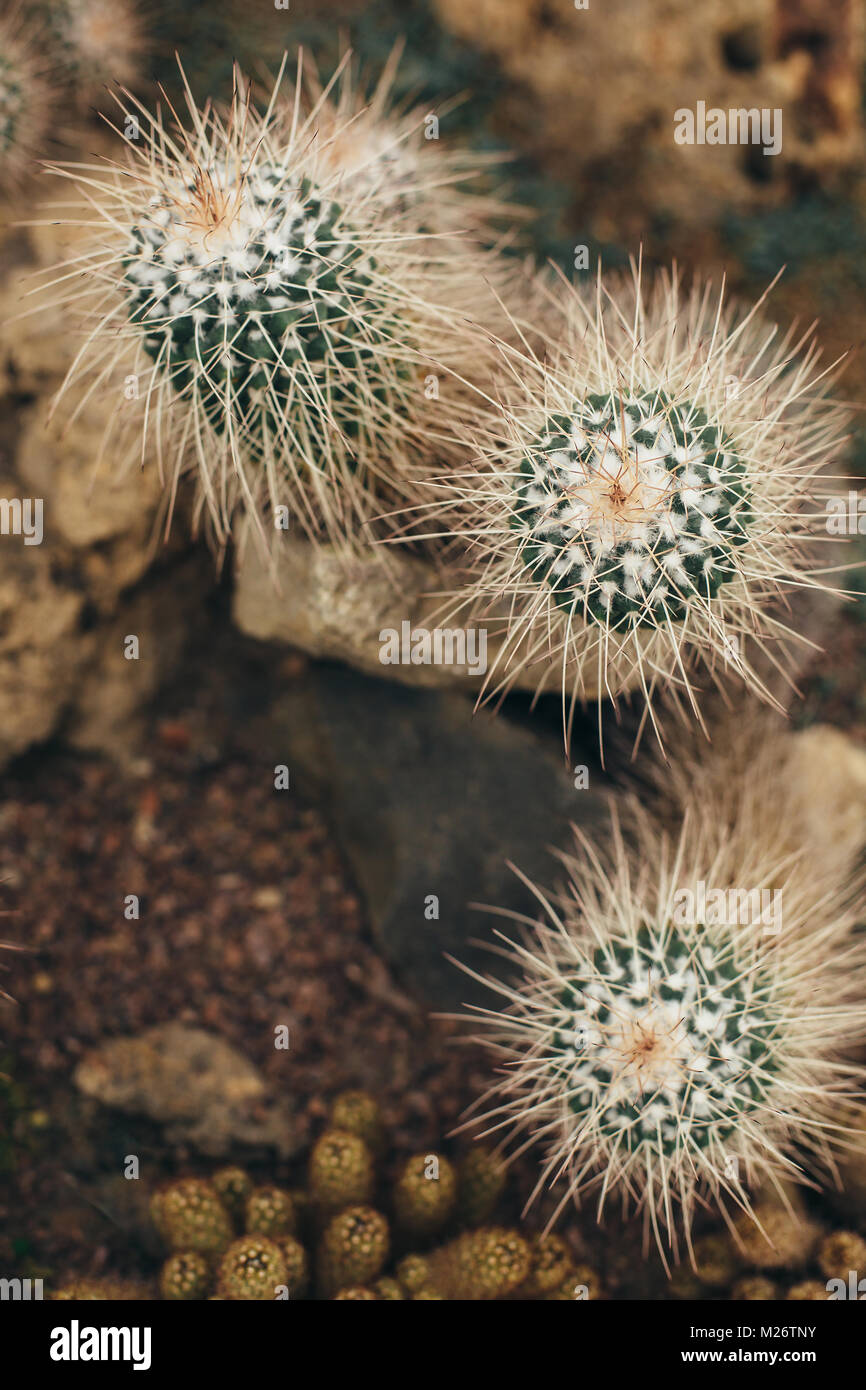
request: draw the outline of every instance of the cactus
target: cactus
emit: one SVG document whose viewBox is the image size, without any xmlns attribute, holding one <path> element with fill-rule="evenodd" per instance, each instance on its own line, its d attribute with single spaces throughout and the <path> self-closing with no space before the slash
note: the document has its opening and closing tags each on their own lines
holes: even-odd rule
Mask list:
<svg viewBox="0 0 866 1390">
<path fill-rule="evenodd" d="M 280 1239 L 278 1243 L 284 1259 L 286 1268 L 286 1281 L 290 1298 L 303 1298 L 308 1290 L 310 1277 L 309 1260 L 304 1246 L 293 1235 Z"/>
<path fill-rule="evenodd" d="M 495 1226 L 464 1233 L 430 1255 L 429 1262 L 429 1279 L 419 1292 L 429 1288 L 442 1297 L 451 1300 L 488 1301 L 503 1298 L 517 1291 L 529 1276 L 533 1255 L 528 1243 L 518 1232 Z"/>
<path fill-rule="evenodd" d="M 403 1231 L 414 1236 L 424 1238 L 436 1233 L 448 1222 L 454 1211 L 457 1198 L 457 1177 L 453 1165 L 442 1155 L 421 1153 L 408 1158 L 399 1173 L 394 1187 L 394 1209 L 396 1222 Z"/>
<path fill-rule="evenodd" d="M 441 529 L 450 530 L 467 550 L 462 587 L 452 591 L 447 620 L 482 621 L 503 643 L 487 674 L 486 694 L 492 700 L 536 663 L 547 682 L 553 661 L 567 706 L 592 688 L 600 699 L 639 685 L 649 705 L 660 686 L 674 683 L 681 709 L 696 709 L 694 674 L 704 666 L 715 680 L 734 674 L 761 698 L 773 702 L 752 657 L 771 641 L 777 666 L 790 656 L 795 636 L 776 614 L 781 601 L 795 589 L 824 587 L 811 558 L 811 542 L 822 539 L 823 519 L 814 499 L 816 474 L 840 450 L 845 413 L 827 400 L 828 376 L 815 370 L 815 346 L 779 337 L 750 311 L 727 305 L 699 283 L 685 296 L 676 277 L 662 276 L 648 292 L 638 268 L 631 279 L 613 279 L 590 298 L 561 284 L 541 292 L 557 304 L 540 336 L 543 347 L 504 348 L 505 372 L 500 407 L 481 410 L 475 425 L 477 465 L 439 479 L 434 510 Z"/>
<path fill-rule="evenodd" d="M 74 1279 L 49 1295 L 50 1301 L 140 1301 L 148 1296 L 139 1285 L 132 1282 L 111 1278 L 103 1279 Z"/>
<path fill-rule="evenodd" d="M 372 1289 L 362 1286 L 351 1286 L 341 1290 L 334 1295 L 334 1301 L 379 1301 L 376 1292 Z"/>
<path fill-rule="evenodd" d="M 389 1277 L 384 1277 L 375 1281 L 373 1289 L 380 1301 L 402 1301 L 406 1298 L 403 1289 L 397 1279 Z"/>
<path fill-rule="evenodd" d="M 276 1237 L 294 1235 L 297 1229 L 297 1217 L 292 1199 L 288 1194 L 279 1188 L 271 1186 L 262 1186 L 254 1189 L 248 1198 L 245 1207 L 245 1231 L 249 1234 L 259 1234 Z"/>
<path fill-rule="evenodd" d="M 238 1166 L 228 1166 L 215 1172 L 210 1180 L 222 1203 L 238 1228 L 242 1227 L 247 1200 L 253 1189 L 253 1184 L 248 1174 Z"/>
<path fill-rule="evenodd" d="M 807 1263 L 815 1243 L 816 1228 L 803 1214 L 776 1204 L 758 1202 L 752 1212 L 739 1217 L 734 1228 L 735 1239 L 744 1260 L 758 1269 L 794 1269 Z"/>
<path fill-rule="evenodd" d="M 463 377 L 484 357 L 478 334 L 468 329 L 476 300 L 487 299 L 486 258 L 451 238 L 446 253 L 411 214 L 332 163 L 342 126 L 324 134 L 320 101 L 300 120 L 296 101 L 280 95 L 282 70 L 263 116 L 257 113 L 247 81 L 238 72 L 230 108 L 212 102 L 199 111 L 187 87 L 188 123 L 165 127 L 160 116 L 121 102 L 123 122 L 134 116 L 142 132 L 103 173 L 89 166 L 84 183 L 87 225 L 102 219 L 93 249 L 76 264 L 92 292 L 90 333 L 61 395 L 77 382 L 116 390 L 121 404 L 102 446 L 130 462 L 155 450 L 173 496 L 180 473 L 194 472 L 198 480 L 198 506 L 223 541 L 238 510 L 250 517 L 260 541 L 293 527 L 348 543 L 395 498 L 414 498 L 426 453 L 457 454 L 449 426 L 460 390 L 424 391 L 431 360 Z M 114 356 L 105 347 L 108 327 L 118 342 Z M 55 171 L 77 179 L 74 167 Z"/>
<path fill-rule="evenodd" d="M 35 7 L 44 25 L 46 38 L 57 66 L 75 92 L 81 106 L 87 106 L 103 95 L 107 83 L 131 84 L 137 78 L 139 62 L 145 46 L 141 20 L 133 0 L 39 0 Z"/>
<path fill-rule="evenodd" d="M 543 1298 L 561 1288 L 572 1273 L 574 1261 L 571 1251 L 564 1240 L 554 1233 L 533 1238 L 531 1245 L 531 1263 L 528 1277 L 520 1291 L 519 1297 Z"/>
<path fill-rule="evenodd" d="M 759 1275 L 750 1275 L 744 1277 L 736 1282 L 731 1289 L 731 1301 L 775 1301 L 778 1297 L 778 1291 L 775 1285 L 768 1279 Z"/>
<path fill-rule="evenodd" d="M 384 1149 L 385 1137 L 380 1107 L 373 1096 L 361 1089 L 343 1091 L 333 1101 L 330 1112 L 330 1128 L 354 1134 L 363 1140 L 373 1157 L 378 1157 Z"/>
<path fill-rule="evenodd" d="M 366 1203 L 372 1195 L 374 1183 L 374 1171 L 372 1155 L 364 1141 L 355 1134 L 328 1129 L 316 1142 L 310 1154 L 308 1176 L 310 1197 L 315 1206 L 322 1212 L 334 1212 L 351 1204 Z"/>
<path fill-rule="evenodd" d="M 804 1232 L 792 1236 L 793 1217 L 772 1211 L 765 1222 L 751 1210 L 747 1188 L 762 1179 L 797 1178 L 799 1170 L 784 1150 L 807 1144 L 815 1167 L 829 1163 L 837 1135 L 833 1099 L 849 1089 L 854 1072 L 840 1055 L 863 1035 L 866 946 L 856 934 L 851 882 L 820 883 L 802 859 L 780 861 L 772 851 L 772 829 L 756 836 L 757 819 L 745 814 L 739 832 L 717 821 L 714 807 L 697 799 L 674 842 L 659 829 L 653 810 L 624 799 L 604 852 L 578 837 L 577 854 L 561 856 L 568 877 L 562 892 L 548 897 L 535 890 L 549 921 L 526 921 L 523 940 L 510 943 L 512 958 L 523 974 L 519 985 L 487 982 L 507 999 L 504 1011 L 479 1011 L 487 1036 L 505 1066 L 484 1102 L 521 1143 L 536 1133 L 547 1142 L 540 1187 L 555 1178 L 566 1186 L 558 1209 L 601 1187 L 600 1210 L 609 1192 L 635 1199 L 663 1255 L 667 1241 L 678 1258 L 678 1206 L 687 1231 L 697 1204 L 729 1198 L 744 1211 L 737 1229 L 744 1251 L 764 1250 L 767 1266 L 784 1263 L 791 1248 L 802 1248 Z M 733 923 L 714 908 L 696 906 L 695 884 L 774 886 L 784 905 L 784 929 L 769 935 L 747 914 Z M 762 785 L 742 795 L 761 804 Z M 690 885 L 693 909 L 682 893 Z"/>
<path fill-rule="evenodd" d="M 412 1295 L 429 1284 L 432 1275 L 430 1262 L 427 1257 L 416 1254 L 410 1254 L 399 1261 L 396 1268 L 396 1277 L 401 1286 Z"/>
<path fill-rule="evenodd" d="M 166 1244 L 171 1251 L 190 1251 L 208 1255 L 218 1254 L 228 1246 L 233 1236 L 230 1219 L 215 1189 L 209 1182 L 195 1178 L 185 1178 L 172 1183 L 154 1195 L 151 1204 L 152 1219 Z"/>
<path fill-rule="evenodd" d="M 476 1143 L 460 1160 L 457 1165 L 458 1183 L 457 1217 L 460 1224 L 468 1226 L 482 1225 L 490 1219 L 504 1191 L 506 1180 L 506 1166 L 482 1144 Z"/>
<path fill-rule="evenodd" d="M 285 1257 L 279 1245 L 269 1237 L 253 1235 L 240 1237 L 231 1244 L 219 1262 L 217 1291 L 222 1298 L 234 1301 L 263 1301 L 275 1299 L 281 1287 L 288 1287 L 287 1265 Z"/>
<path fill-rule="evenodd" d="M 866 1276 L 866 1240 L 858 1234 L 850 1231 L 837 1231 L 825 1237 L 821 1242 L 817 1251 L 817 1263 L 822 1273 L 829 1279 L 838 1278 L 847 1279 L 850 1271 L 860 1272 L 860 1277 Z"/>
<path fill-rule="evenodd" d="M 827 1301 L 829 1296 L 826 1286 L 813 1279 L 809 1279 L 800 1282 L 790 1287 L 785 1295 L 786 1301 Z"/>
<path fill-rule="evenodd" d="M 171 1301 L 181 1301 L 200 1300 L 205 1298 L 210 1287 L 211 1269 L 209 1262 L 204 1256 L 194 1251 L 179 1251 L 170 1256 L 164 1265 L 160 1274 L 159 1286 L 163 1299 Z"/>
<path fill-rule="evenodd" d="M 38 57 L 39 46 L 38 37 L 31 27 L 22 23 L 20 13 L 13 12 L 0 18 L 0 190 L 8 192 L 20 184 L 28 168 L 40 153 L 47 132 L 51 108 L 49 88 Z"/>
<path fill-rule="evenodd" d="M 381 1214 L 368 1206 L 352 1205 L 331 1219 L 324 1232 L 318 1250 L 317 1267 L 319 1287 L 325 1296 L 331 1296 L 344 1288 L 374 1279 L 382 1270 L 388 1257 L 390 1241 L 387 1222 Z"/>
</svg>

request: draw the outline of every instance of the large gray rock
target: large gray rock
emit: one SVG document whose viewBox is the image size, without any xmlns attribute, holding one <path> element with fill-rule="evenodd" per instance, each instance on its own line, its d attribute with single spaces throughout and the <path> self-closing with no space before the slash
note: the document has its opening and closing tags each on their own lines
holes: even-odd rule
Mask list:
<svg viewBox="0 0 866 1390">
<path fill-rule="evenodd" d="M 430 1007 L 449 1009 L 469 1000 L 491 1004 L 493 996 L 446 960 L 446 952 L 477 970 L 503 969 L 474 940 L 492 941 L 493 928 L 511 926 L 476 909 L 478 903 L 535 915 L 538 905 L 507 861 L 541 884 L 549 884 L 558 871 L 548 849 L 568 844 L 570 820 L 590 828 L 606 814 L 599 775 L 589 770 L 590 788 L 577 790 L 573 773 L 565 771 L 555 737 L 549 743 L 505 719 L 473 711 L 461 696 L 444 692 L 409 690 L 338 668 L 314 668 L 302 693 L 277 700 L 264 725 L 251 729 L 251 749 L 290 767 L 291 784 L 302 794 L 324 795 L 330 805 L 337 834 L 357 877 L 382 951 L 400 979 Z M 591 760 L 575 753 L 572 765 Z"/>
</svg>

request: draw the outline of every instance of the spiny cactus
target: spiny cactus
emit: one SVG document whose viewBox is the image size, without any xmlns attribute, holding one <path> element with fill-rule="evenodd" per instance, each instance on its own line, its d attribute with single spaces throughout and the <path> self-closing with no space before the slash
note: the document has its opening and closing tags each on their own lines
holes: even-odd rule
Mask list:
<svg viewBox="0 0 866 1390">
<path fill-rule="evenodd" d="M 866 1031 L 861 1002 L 866 985 L 866 946 L 854 930 L 853 879 L 827 885 L 803 860 L 778 859 L 771 831 L 762 845 L 749 820 L 740 836 L 715 820 L 714 807 L 697 800 L 673 844 L 661 831 L 651 810 L 623 800 L 628 843 L 619 817 L 612 817 L 609 845 L 600 851 L 578 835 L 577 854 L 561 856 L 568 878 L 562 892 L 548 897 L 534 890 L 548 920 L 525 919 L 526 935 L 508 946 L 522 977 L 517 984 L 487 980 L 507 1004 L 502 1012 L 480 1010 L 486 1037 L 505 1066 L 486 1099 L 492 1116 L 482 1133 L 505 1130 L 522 1143 L 535 1136 L 547 1147 L 538 1189 L 557 1180 L 565 1186 L 558 1210 L 600 1188 L 599 1211 L 614 1192 L 635 1201 L 658 1245 L 679 1252 L 677 1209 L 681 1209 L 689 1257 L 695 1262 L 688 1233 L 694 1208 L 709 1198 L 741 1208 L 740 1236 L 771 1250 L 747 1191 L 759 1181 L 803 1176 L 792 1151 L 808 1155 L 809 1171 L 833 1166 L 832 1151 L 840 1140 L 833 1104 L 864 1073 L 842 1059 Z M 783 919 L 768 931 L 748 911 L 735 921 L 698 901 L 700 883 L 737 892 L 740 885 L 780 894 Z"/>
<path fill-rule="evenodd" d="M 309 1158 L 308 1183 L 311 1200 L 321 1212 L 336 1211 L 348 1205 L 368 1202 L 372 1194 L 375 1177 L 372 1155 L 363 1140 L 357 1134 L 327 1129 L 314 1144 Z"/>
<path fill-rule="evenodd" d="M 487 238 L 507 211 L 510 218 L 520 215 L 521 209 L 504 205 L 499 198 L 481 190 L 479 175 L 502 162 L 502 156 L 461 149 L 440 138 L 440 118 L 447 118 L 449 103 L 437 112 L 426 107 L 408 107 L 394 103 L 393 87 L 400 60 L 400 45 L 394 47 L 371 91 L 349 53 L 324 89 L 313 70 L 308 70 L 305 94 L 308 106 L 317 112 L 317 125 L 322 141 L 324 163 L 345 182 L 351 182 L 390 205 L 412 213 L 417 223 L 442 235 L 471 227 Z"/>
<path fill-rule="evenodd" d="M 602 699 L 639 686 L 654 720 L 653 696 L 664 685 L 683 711 L 696 707 L 694 675 L 703 666 L 714 680 L 735 675 L 763 699 L 773 702 L 753 657 L 771 647 L 775 666 L 783 666 L 795 637 L 779 607 L 795 589 L 824 587 L 811 543 L 827 536 L 815 498 L 815 475 L 840 451 L 845 413 L 827 399 L 829 375 L 817 369 L 817 350 L 808 338 L 797 343 L 699 283 L 686 295 L 675 277 L 661 276 L 648 291 L 638 267 L 631 279 L 600 280 L 595 298 L 562 284 L 544 290 L 556 308 L 541 311 L 541 345 L 504 349 L 506 372 L 499 406 L 480 409 L 475 427 L 477 466 L 440 478 L 431 511 L 442 532 L 451 531 L 467 549 L 464 583 L 445 606 L 449 618 L 481 622 L 504 641 L 487 674 L 486 696 L 492 700 L 529 668 L 538 667 L 540 687 L 558 673 L 566 710 L 593 688 Z"/>
<path fill-rule="evenodd" d="M 161 1270 L 159 1284 L 163 1299 L 171 1301 L 182 1301 L 201 1300 L 207 1296 L 211 1281 L 211 1267 L 209 1261 L 202 1255 L 193 1251 L 179 1251 L 169 1257 Z"/>
<path fill-rule="evenodd" d="M 246 1235 L 232 1242 L 219 1262 L 217 1291 L 222 1298 L 238 1301 L 264 1301 L 276 1299 L 281 1288 L 288 1286 L 287 1264 L 279 1244 L 266 1236 Z"/>
<path fill-rule="evenodd" d="M 152 1219 L 167 1246 L 173 1251 L 191 1251 L 211 1255 L 226 1249 L 234 1234 L 229 1216 L 213 1186 L 207 1181 L 195 1178 L 186 1178 L 175 1181 L 154 1195 L 151 1204 Z"/>
<path fill-rule="evenodd" d="M 346 119 L 320 129 L 324 97 L 300 116 L 301 75 L 290 97 L 280 97 L 282 70 L 263 115 L 254 108 L 249 85 L 238 73 L 229 109 L 211 101 L 200 111 L 187 87 L 188 121 L 166 125 L 129 98 L 122 104 L 122 125 L 135 117 L 139 131 L 114 163 L 54 171 L 83 184 L 87 225 L 99 224 L 92 252 L 75 258 L 75 299 L 91 286 L 90 324 L 85 343 L 64 386 L 114 392 L 118 408 L 103 447 L 130 460 L 156 452 L 173 498 L 179 473 L 196 473 L 199 505 L 222 540 L 238 508 L 253 518 L 261 540 L 290 526 L 347 543 L 392 500 L 413 497 L 416 476 L 431 448 L 447 456 L 460 377 L 471 375 L 484 351 L 479 335 L 468 327 L 479 299 L 487 300 L 486 258 L 452 237 L 444 251 L 411 212 L 345 174 L 338 155 Z M 453 370 L 454 390 L 425 390 L 426 377 Z"/>
<path fill-rule="evenodd" d="M 390 1243 L 387 1220 L 378 1212 L 368 1206 L 355 1205 L 347 1208 L 331 1219 L 322 1236 L 317 1257 L 317 1271 L 320 1290 L 325 1296 L 332 1295 L 344 1288 L 374 1279 L 382 1270 L 388 1258 Z"/>
<path fill-rule="evenodd" d="M 454 1211 L 457 1199 L 457 1177 L 454 1167 L 443 1155 L 421 1153 L 408 1158 L 398 1174 L 394 1190 L 394 1211 L 397 1224 L 406 1233 L 423 1238 L 432 1235 L 446 1225 Z"/>
<path fill-rule="evenodd" d="M 140 59 L 145 47 L 144 30 L 135 0 L 38 0 L 34 8 L 44 24 L 46 38 L 50 44 L 59 68 L 83 105 L 87 105 L 106 95 L 104 89 L 108 83 L 130 84 L 136 78 Z"/>
<path fill-rule="evenodd" d="M 0 18 L 0 191 L 7 193 L 19 185 L 27 170 L 44 151 L 43 146 L 47 134 L 51 108 L 50 92 L 40 59 L 37 32 L 22 21 L 22 11 L 14 9 Z"/>
</svg>

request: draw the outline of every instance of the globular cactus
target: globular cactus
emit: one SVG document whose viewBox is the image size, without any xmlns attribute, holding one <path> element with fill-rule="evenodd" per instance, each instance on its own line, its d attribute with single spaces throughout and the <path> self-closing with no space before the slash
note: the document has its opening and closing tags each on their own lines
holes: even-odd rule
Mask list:
<svg viewBox="0 0 866 1390">
<path fill-rule="evenodd" d="M 829 1297 L 826 1285 L 817 1280 L 809 1279 L 798 1282 L 790 1287 L 785 1296 L 786 1301 L 827 1301 Z"/>
<path fill-rule="evenodd" d="M 405 1292 L 397 1279 L 389 1277 L 384 1277 L 375 1281 L 372 1287 L 380 1301 L 405 1301 Z"/>
<path fill-rule="evenodd" d="M 285 1262 L 286 1272 L 286 1283 L 290 1298 L 303 1298 L 308 1290 L 310 1279 L 309 1259 L 306 1250 L 299 1240 L 292 1236 L 280 1238 L 278 1243 Z"/>
<path fill-rule="evenodd" d="M 738 1253 L 742 1261 L 758 1269 L 795 1269 L 806 1264 L 815 1246 L 818 1230 L 803 1212 L 770 1202 L 758 1202 L 752 1211 L 739 1216 L 734 1226 L 734 1236 Z"/>
<path fill-rule="evenodd" d="M 396 1277 L 401 1286 L 412 1295 L 428 1285 L 432 1276 L 432 1269 L 429 1259 L 425 1256 L 417 1254 L 411 1254 L 402 1258 L 398 1263 L 396 1269 Z"/>
<path fill-rule="evenodd" d="M 282 1250 L 277 1242 L 265 1236 L 249 1235 L 235 1240 L 224 1253 L 218 1265 L 217 1292 L 221 1298 L 236 1301 L 266 1301 L 278 1298 L 282 1289 L 288 1287 L 287 1264 Z"/>
<path fill-rule="evenodd" d="M 385 1133 L 379 1104 L 373 1096 L 361 1089 L 352 1089 L 340 1093 L 331 1104 L 329 1128 L 355 1134 L 364 1141 L 373 1157 L 377 1157 L 382 1153 L 385 1143 Z"/>
<path fill-rule="evenodd" d="M 244 1229 L 249 1234 L 260 1234 L 275 1237 L 293 1235 L 297 1229 L 297 1216 L 291 1196 L 281 1189 L 273 1186 L 262 1186 L 254 1189 L 247 1199 L 244 1212 Z"/>
<path fill-rule="evenodd" d="M 77 97 L 80 105 L 87 106 L 105 95 L 105 87 L 110 83 L 131 84 L 137 76 L 140 60 L 146 46 L 142 20 L 134 0 L 37 0 L 34 9 L 43 25 L 45 34 L 60 73 Z"/>
<path fill-rule="evenodd" d="M 475 1143 L 457 1163 L 458 1186 L 457 1217 L 461 1225 L 476 1226 L 486 1223 L 492 1215 L 503 1193 L 506 1182 L 506 1168 L 503 1162 L 481 1143 Z"/>
<path fill-rule="evenodd" d="M 731 1301 L 774 1301 L 778 1299 L 778 1291 L 776 1286 L 771 1280 L 759 1275 L 750 1275 L 742 1278 L 735 1283 L 731 1290 Z"/>
<path fill-rule="evenodd" d="M 209 1256 L 219 1253 L 228 1246 L 234 1234 L 229 1216 L 212 1184 L 199 1178 L 185 1178 L 173 1182 L 155 1194 L 151 1202 L 151 1215 L 157 1229 L 170 1250 L 196 1252 Z"/>
<path fill-rule="evenodd" d="M 535 892 L 548 920 L 525 919 L 523 938 L 508 943 L 520 980 L 488 983 L 506 999 L 502 1012 L 479 1010 L 485 1036 L 503 1065 L 485 1104 L 522 1148 L 535 1135 L 546 1144 L 539 1189 L 556 1180 L 564 1189 L 558 1210 L 600 1189 L 599 1212 L 610 1194 L 635 1202 L 664 1257 L 668 1243 L 678 1259 L 680 1221 L 688 1229 L 696 1207 L 713 1198 L 742 1209 L 737 1228 L 741 1252 L 769 1267 L 785 1264 L 809 1237 L 809 1229 L 781 1208 L 755 1215 L 748 1188 L 801 1176 L 794 1153 L 809 1154 L 809 1176 L 833 1164 L 832 1149 L 846 1142 L 836 1123 L 835 1104 L 863 1072 L 844 1059 L 866 1030 L 861 1002 L 866 986 L 866 945 L 856 931 L 855 880 L 844 875 L 829 884 L 802 856 L 779 858 L 773 825 L 760 833 L 751 809 L 738 829 L 717 818 L 714 805 L 695 798 L 678 836 L 663 832 L 652 809 L 624 798 L 604 847 L 578 836 L 576 854 L 560 856 L 567 875 L 561 893 Z M 761 782 L 741 794 L 755 811 L 768 788 Z M 700 884 L 723 895 L 701 905 Z M 759 912 L 747 893 L 744 909 L 740 888 L 758 889 Z M 769 919 L 764 895 L 779 895 Z M 475 1107 L 483 1134 L 485 1103 Z"/>
<path fill-rule="evenodd" d="M 575 1267 L 575 1260 L 569 1247 L 561 1237 L 553 1233 L 533 1238 L 530 1248 L 531 1263 L 528 1276 L 517 1296 L 536 1299 L 545 1297 L 561 1289 L 572 1274 Z"/>
<path fill-rule="evenodd" d="M 445 1226 L 453 1214 L 456 1206 L 458 1185 L 456 1172 L 449 1160 L 442 1155 L 421 1153 L 411 1157 L 403 1164 L 396 1178 L 394 1189 L 394 1215 L 398 1227 L 407 1234 L 422 1238 L 433 1235 Z"/>
<path fill-rule="evenodd" d="M 301 76 L 293 92 L 281 96 L 282 71 L 263 115 L 255 109 L 249 84 L 238 72 L 230 107 L 211 101 L 200 111 L 186 88 L 189 121 L 168 125 L 130 100 L 121 104 L 121 128 L 134 121 L 138 133 L 103 171 L 89 167 L 83 183 L 87 225 L 100 224 L 91 249 L 76 260 L 75 296 L 90 285 L 90 331 L 66 384 L 115 392 L 118 408 L 102 447 L 130 463 L 155 451 L 172 500 L 180 473 L 192 472 L 198 480 L 197 516 L 203 511 L 220 541 L 225 539 L 238 512 L 245 514 L 264 543 L 293 527 L 349 545 L 357 542 L 360 530 L 398 499 L 415 497 L 427 454 L 457 454 L 452 427 L 462 378 L 478 368 L 486 340 L 470 327 L 478 300 L 487 300 L 487 257 L 451 237 L 445 251 L 412 211 L 347 175 L 336 152 L 347 117 L 323 123 L 324 97 L 300 116 Z M 454 387 L 438 388 L 443 372 Z M 74 167 L 55 171 L 77 179 Z"/>
<path fill-rule="evenodd" d="M 853 1231 L 836 1231 L 825 1237 L 821 1242 L 817 1251 L 817 1264 L 827 1279 L 841 1279 L 846 1280 L 852 1271 L 858 1274 L 858 1278 L 866 1278 L 866 1239 Z"/>
<path fill-rule="evenodd" d="M 162 1298 L 169 1301 L 187 1301 L 204 1299 L 207 1295 L 210 1287 L 212 1272 L 210 1262 L 202 1255 L 194 1251 L 177 1251 L 165 1263 L 160 1274 L 159 1285 Z"/>
<path fill-rule="evenodd" d="M 23 21 L 22 11 L 14 9 L 0 18 L 0 192 L 7 193 L 19 186 L 29 168 L 35 169 L 35 160 L 45 153 L 43 147 L 47 135 L 51 111 L 50 90 L 43 63 L 39 56 L 41 47 L 37 30 Z"/>
<path fill-rule="evenodd" d="M 308 1187 L 312 1204 L 321 1212 L 334 1212 L 348 1205 L 368 1202 L 372 1195 L 375 1178 L 373 1159 L 368 1147 L 358 1135 L 338 1130 L 327 1130 L 317 1139 L 310 1154 L 308 1172 Z"/>
<path fill-rule="evenodd" d="M 488 1301 L 503 1298 L 517 1291 L 529 1275 L 532 1263 L 532 1253 L 528 1242 L 516 1231 L 493 1226 L 464 1233 L 432 1253 L 429 1258 L 429 1277 L 417 1292 L 430 1289 L 443 1298 L 460 1301 Z"/>
<path fill-rule="evenodd" d="M 352 1205 L 333 1217 L 324 1230 L 317 1253 L 317 1277 L 320 1290 L 327 1298 L 344 1288 L 365 1283 L 376 1278 L 382 1271 L 389 1254 L 390 1238 L 387 1221 L 380 1213 L 368 1206 Z"/>
<path fill-rule="evenodd" d="M 253 1188 L 253 1181 L 242 1168 L 235 1166 L 228 1166 L 214 1172 L 210 1180 L 222 1203 L 231 1216 L 237 1227 L 241 1227 L 243 1223 L 245 1207 Z"/>
<path fill-rule="evenodd" d="M 557 674 L 567 708 L 594 692 L 605 698 L 639 687 L 654 718 L 653 697 L 665 687 L 683 712 L 694 713 L 698 672 L 738 679 L 766 701 L 773 701 L 756 658 L 772 644 L 774 663 L 784 668 L 796 638 L 779 609 L 796 590 L 825 587 L 814 555 L 827 530 L 816 498 L 817 474 L 842 448 L 845 413 L 828 399 L 828 373 L 816 369 L 817 350 L 810 342 L 796 343 L 699 283 L 686 295 L 676 277 L 660 276 L 649 291 L 638 268 L 632 277 L 600 281 L 594 296 L 559 284 L 541 291 L 554 307 L 540 310 L 537 345 L 527 331 L 520 349 L 506 347 L 500 405 L 480 410 L 474 429 L 476 465 L 438 478 L 433 522 L 466 546 L 465 574 L 446 607 L 448 621 L 481 622 L 503 642 L 487 673 L 485 692 L 492 700 L 528 670 L 538 668 L 540 687 Z"/>
<path fill-rule="evenodd" d="M 334 1301 L 379 1301 L 377 1293 L 373 1289 L 362 1286 L 351 1286 L 341 1290 L 334 1295 Z"/>
<path fill-rule="evenodd" d="M 74 1279 L 49 1295 L 50 1301 L 140 1301 L 148 1297 L 147 1292 L 135 1283 L 114 1278 L 90 1279 Z"/>
</svg>

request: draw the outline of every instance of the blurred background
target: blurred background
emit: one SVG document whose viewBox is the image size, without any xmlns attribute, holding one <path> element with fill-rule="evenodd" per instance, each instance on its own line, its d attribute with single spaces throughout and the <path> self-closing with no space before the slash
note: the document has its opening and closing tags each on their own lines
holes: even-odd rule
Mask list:
<svg viewBox="0 0 866 1390">
<path fill-rule="evenodd" d="M 385 1178 L 408 1153 L 457 1146 L 449 1133 L 486 1084 L 488 1057 L 454 1040 L 467 1031 L 430 1013 L 457 1009 L 474 991 L 442 954 L 473 958 L 469 940 L 490 930 L 469 901 L 528 906 L 504 859 L 544 881 L 569 820 L 600 824 L 603 788 L 593 714 L 579 729 L 568 767 L 563 767 L 559 703 L 512 697 L 499 721 L 471 711 L 463 694 L 396 687 L 243 634 L 231 620 L 231 576 L 180 528 L 153 552 L 154 483 L 86 492 L 94 439 L 85 424 L 61 439 L 45 427 L 48 404 L 69 362 L 69 332 L 54 316 L 11 322 L 55 232 L 17 225 L 37 217 L 42 184 L 5 198 L 0 260 L 0 466 L 5 494 L 53 497 L 44 547 L 0 551 L 0 904 L 8 943 L 0 1030 L 0 1272 L 48 1279 L 117 1274 L 152 1285 L 160 1253 L 146 1207 L 156 1181 L 232 1160 L 269 1181 L 294 1182 L 340 1088 L 363 1085 L 380 1099 L 390 1136 Z M 752 299 L 785 267 L 767 310 L 781 324 L 818 322 L 827 361 L 849 353 L 841 391 L 857 412 L 848 456 L 837 462 L 861 490 L 866 469 L 862 335 L 866 307 L 863 6 L 855 0 L 594 0 L 581 10 L 570 0 L 290 0 L 214 0 L 178 7 L 141 2 L 144 47 L 131 86 L 149 104 L 159 83 L 178 100 L 177 53 L 196 96 L 229 97 L 233 60 L 263 79 L 301 44 L 326 75 L 350 46 L 373 76 L 400 43 L 396 95 L 432 108 L 460 96 L 441 119 L 441 139 L 511 156 L 502 173 L 510 197 L 532 213 L 512 234 L 511 254 L 554 262 L 571 277 L 623 266 L 641 250 L 646 263 L 701 270 Z M 804 746 L 817 780 L 830 761 L 862 771 L 866 728 L 866 596 L 855 571 L 851 595 L 821 630 L 822 650 L 803 669 L 795 726 L 836 726 Z M 660 1265 L 634 1259 L 641 1233 L 613 1217 L 603 1231 L 574 1217 L 566 1234 L 615 1298 L 668 1296 Z M 783 109 L 785 134 L 778 156 L 748 145 L 686 146 L 674 142 L 674 112 L 706 106 Z M 62 160 L 100 144 L 92 99 L 80 115 L 54 119 L 45 156 Z M 538 1169 L 519 1163 L 503 1201 L 503 1216 L 517 1220 Z M 122 637 L 140 633 L 143 654 L 134 671 L 121 658 Z M 610 779 L 631 749 L 614 735 Z M 588 768 L 590 791 L 575 799 L 575 767 Z M 123 1177 L 127 1156 L 139 1156 L 144 1182 Z M 290 768 L 289 794 L 274 792 L 276 766 Z M 288 1027 L 289 1051 L 274 1049 L 275 1029 Z"/>
</svg>

